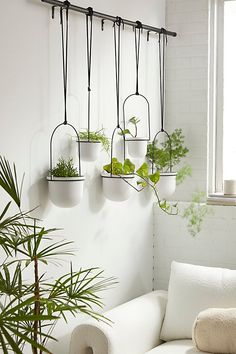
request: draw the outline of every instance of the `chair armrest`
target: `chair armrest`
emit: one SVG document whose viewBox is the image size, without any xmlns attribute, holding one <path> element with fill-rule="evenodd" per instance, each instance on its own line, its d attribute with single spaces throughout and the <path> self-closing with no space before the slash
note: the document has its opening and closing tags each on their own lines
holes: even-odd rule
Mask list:
<svg viewBox="0 0 236 354">
<path fill-rule="evenodd" d="M 147 351 L 155 347 L 161 343 L 160 337 L 160 333 L 165 313 L 167 298 L 167 291 L 156 291 L 137 298 L 119 306 L 103 314 L 113 322 L 111 326 L 94 320 L 90 320 L 76 327 L 72 333 L 70 350 L 70 354 L 143 354 Z"/>
</svg>

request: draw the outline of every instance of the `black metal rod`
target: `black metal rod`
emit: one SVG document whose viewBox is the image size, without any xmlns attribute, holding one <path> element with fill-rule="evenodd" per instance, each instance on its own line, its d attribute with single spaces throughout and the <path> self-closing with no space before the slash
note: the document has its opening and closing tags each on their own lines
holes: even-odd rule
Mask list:
<svg viewBox="0 0 236 354">
<path fill-rule="evenodd" d="M 151 26 L 143 24 L 142 23 L 142 28 L 150 32 L 160 33 L 164 33 L 163 32 L 164 29 L 166 35 L 174 37 L 178 36 L 176 32 L 169 31 L 162 28 L 158 28 Z M 108 15 L 106 14 L 94 11 L 92 16 L 96 17 L 114 22 L 116 19 L 117 21 L 117 16 Z M 70 3 L 69 8 L 70 10 L 78 12 L 85 14 L 89 14 L 89 10 L 86 8 L 81 7 L 71 4 Z M 65 4 L 64 2 L 56 0 L 41 0 L 42 2 L 50 4 L 53 6 L 63 7 Z M 129 26 L 135 27 L 137 26 L 137 22 L 125 19 L 122 18 L 122 23 Z"/>
</svg>

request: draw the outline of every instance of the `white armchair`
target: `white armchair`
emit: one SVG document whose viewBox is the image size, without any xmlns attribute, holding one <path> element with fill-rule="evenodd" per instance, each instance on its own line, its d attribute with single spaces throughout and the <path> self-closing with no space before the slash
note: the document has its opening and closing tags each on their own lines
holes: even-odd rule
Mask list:
<svg viewBox="0 0 236 354">
<path fill-rule="evenodd" d="M 90 320 L 76 327 L 72 334 L 71 343 L 70 354 L 148 354 L 200 354 L 194 347 L 191 340 L 182 340 L 172 341 L 168 343 L 164 343 L 160 339 L 160 334 L 165 313 L 167 300 L 167 291 L 156 291 L 135 299 L 119 306 L 105 314 L 108 318 L 112 320 L 113 324 L 109 326 L 101 322 Z"/>
<path fill-rule="evenodd" d="M 167 292 L 163 291 L 157 291 L 145 295 L 123 304 L 104 314 L 107 317 L 113 322 L 110 326 L 101 322 L 90 320 L 76 327 L 72 334 L 71 343 L 70 354 L 144 354 L 149 350 L 159 345 L 161 342 L 159 338 L 166 307 L 167 296 Z"/>
<path fill-rule="evenodd" d="M 192 330 L 195 319 L 199 312 L 210 307 L 236 308 L 236 271 L 218 268 L 204 267 L 172 262 L 172 267 L 169 285 L 168 300 L 166 291 L 156 291 L 142 296 L 117 307 L 104 314 L 113 322 L 111 326 L 94 320 L 90 320 L 77 326 L 72 333 L 70 350 L 70 354 L 197 354 L 202 353 L 195 346 L 192 341 Z"/>
</svg>

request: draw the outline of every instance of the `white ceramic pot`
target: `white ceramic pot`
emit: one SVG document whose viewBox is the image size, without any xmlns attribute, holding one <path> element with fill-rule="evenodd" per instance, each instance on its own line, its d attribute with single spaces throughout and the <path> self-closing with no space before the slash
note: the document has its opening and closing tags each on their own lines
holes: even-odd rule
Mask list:
<svg viewBox="0 0 236 354">
<path fill-rule="evenodd" d="M 126 139 L 128 147 L 128 154 L 134 158 L 143 158 L 146 156 L 147 150 L 147 140 L 144 139 L 146 138 L 130 138 Z"/>
<path fill-rule="evenodd" d="M 59 177 L 53 177 L 51 180 L 51 177 L 47 177 L 49 188 L 49 197 L 53 204 L 59 207 L 64 208 L 70 208 L 75 206 L 81 202 L 83 195 L 83 191 L 85 176 L 81 176 L 79 177 L 65 177 L 67 178 Z"/>
<path fill-rule="evenodd" d="M 166 199 L 173 195 L 176 189 L 176 179 L 177 173 L 173 172 L 161 172 L 160 174 L 160 178 L 157 184 L 158 196 L 159 194 L 160 199 Z"/>
<path fill-rule="evenodd" d="M 86 161 L 93 162 L 91 161 L 96 161 L 98 157 L 101 150 L 101 142 L 97 141 L 85 141 L 81 140 L 80 143 L 80 148 L 81 160 Z"/>
<path fill-rule="evenodd" d="M 131 184 L 134 177 L 133 175 L 124 175 L 120 176 L 114 175 L 111 176 L 109 173 L 105 172 L 101 175 L 102 177 L 103 191 L 106 198 L 112 201 L 116 201 L 120 202 L 128 200 L 132 192 L 133 188 L 127 183 L 123 180 L 123 178 L 129 182 Z"/>
</svg>

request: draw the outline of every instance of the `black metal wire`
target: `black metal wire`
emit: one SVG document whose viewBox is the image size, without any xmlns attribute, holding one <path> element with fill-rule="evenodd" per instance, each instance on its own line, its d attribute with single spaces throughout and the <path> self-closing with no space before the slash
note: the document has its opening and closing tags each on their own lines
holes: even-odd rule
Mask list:
<svg viewBox="0 0 236 354">
<path fill-rule="evenodd" d="M 115 61 L 115 67 L 116 87 L 116 99 L 117 117 L 117 127 L 120 127 L 120 66 L 121 46 L 121 26 L 122 20 L 120 17 L 115 20 L 113 27 L 114 31 L 114 41 Z"/>
<path fill-rule="evenodd" d="M 86 16 L 86 30 L 87 50 L 87 59 L 88 79 L 88 141 L 90 141 L 90 132 L 91 112 L 91 79 L 92 59 L 92 51 L 93 31 L 93 10 L 90 6 L 90 8 L 88 8 L 89 12 Z"/>
<path fill-rule="evenodd" d="M 139 95 L 139 69 L 140 53 L 141 35 L 141 31 L 142 25 L 140 22 L 140 25 L 136 25 L 139 27 L 135 27 L 134 33 L 135 35 L 135 47 L 136 65 L 136 95 Z"/>
<path fill-rule="evenodd" d="M 112 165 L 114 146 L 114 140 L 116 132 L 119 130 L 123 139 L 123 156 L 125 161 L 126 156 L 125 137 L 123 133 L 123 129 L 120 126 L 120 69 L 121 47 L 121 29 L 122 19 L 119 17 L 117 17 L 113 24 L 114 40 L 115 73 L 116 87 L 116 101 L 117 125 L 115 129 L 113 131 L 111 141 L 111 170 L 110 177 L 112 177 L 113 171 L 113 163 Z"/>
<path fill-rule="evenodd" d="M 170 157 L 169 171 L 171 174 L 172 170 L 172 147 L 170 135 L 168 133 L 164 128 L 165 106 L 165 66 L 166 54 L 167 36 L 166 31 L 163 27 L 162 32 L 159 36 L 158 42 L 159 62 L 159 70 L 160 92 L 160 99 L 161 121 L 161 127 L 160 131 L 158 131 L 154 137 L 152 144 L 153 146 L 153 154 L 157 139 L 160 134 L 163 134 L 167 136 L 169 143 L 169 159 Z M 154 172 L 154 157 L 153 155 L 152 162 L 152 172 Z"/>
<path fill-rule="evenodd" d="M 123 104 L 123 114 L 124 130 L 126 130 L 126 114 L 125 107 L 127 102 L 130 98 L 134 96 L 138 96 L 144 99 L 147 104 L 147 111 L 148 134 L 148 138 L 146 139 L 134 139 L 137 141 L 144 140 L 148 141 L 150 140 L 151 132 L 150 111 L 150 104 L 147 98 L 143 95 L 139 93 L 139 70 L 140 56 L 141 38 L 142 24 L 140 21 L 136 21 L 137 25 L 134 29 L 135 45 L 135 55 L 136 63 L 135 61 L 136 75 L 136 92 L 126 97 Z M 125 140 L 127 140 L 126 138 L 125 136 Z"/>
<path fill-rule="evenodd" d="M 158 40 L 159 46 L 158 44 L 159 52 L 159 67 L 160 93 L 160 97 L 161 117 L 161 131 L 164 131 L 164 126 L 165 106 L 165 69 L 166 51 L 167 39 L 166 30 L 162 28 L 162 32 L 163 33 L 159 34 L 159 42 Z"/>
<path fill-rule="evenodd" d="M 68 77 L 68 57 L 69 35 L 69 11 L 70 3 L 65 1 L 65 6 L 60 8 L 60 14 L 61 36 L 62 50 L 63 82 L 64 105 L 64 122 L 56 126 L 52 133 L 50 140 L 50 175 L 51 181 L 53 177 L 51 173 L 53 166 L 53 138 L 58 128 L 66 125 L 72 128 L 77 137 L 78 145 L 79 172 L 80 177 L 81 176 L 81 172 L 80 149 L 80 138 L 78 133 L 74 126 L 68 123 L 67 116 L 67 99 Z M 63 13 L 64 9 L 66 13 L 66 30 L 64 27 L 64 18 Z"/>
<path fill-rule="evenodd" d="M 63 12 L 63 8 L 60 8 L 60 16 L 61 30 L 62 50 L 62 54 L 63 74 L 63 79 L 64 99 L 64 123 L 66 126 L 67 122 L 67 94 L 68 74 L 68 45 L 69 39 L 68 41 L 69 28 L 69 24 L 68 5 L 66 8 L 66 35 L 64 32 L 64 25 Z"/>
<path fill-rule="evenodd" d="M 65 126 L 64 122 L 56 126 L 56 127 L 53 131 L 50 140 L 50 171 L 51 173 L 53 166 L 53 138 L 57 129 L 61 127 L 61 126 Z M 81 169 L 80 152 L 80 138 L 78 132 L 74 127 L 74 126 L 69 123 L 66 124 L 66 125 L 72 128 L 74 132 L 76 135 L 78 143 L 78 147 L 79 165 L 79 176 L 81 176 Z M 50 172 L 50 176 L 50 177 L 52 181 L 52 175 Z"/>
</svg>

